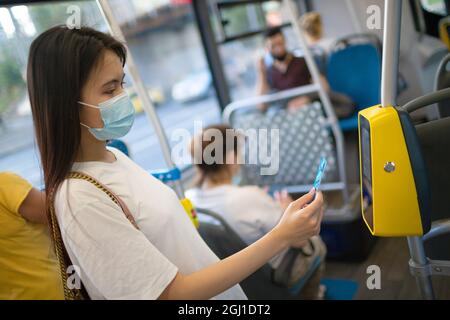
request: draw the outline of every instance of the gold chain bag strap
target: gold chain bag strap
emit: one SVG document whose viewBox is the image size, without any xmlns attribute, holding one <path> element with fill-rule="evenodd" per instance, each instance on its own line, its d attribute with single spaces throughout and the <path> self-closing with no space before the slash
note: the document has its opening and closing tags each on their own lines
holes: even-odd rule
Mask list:
<svg viewBox="0 0 450 320">
<path fill-rule="evenodd" d="M 83 284 L 81 284 L 81 289 L 72 289 L 68 287 L 67 276 L 67 268 L 72 265 L 70 258 L 64 246 L 59 226 L 56 217 L 54 206 L 54 199 L 52 194 L 51 200 L 49 218 L 51 233 L 55 246 L 55 250 L 60 269 L 61 276 L 63 283 L 65 299 L 68 300 L 79 300 L 90 299 Z M 103 192 L 115 203 L 119 206 L 132 225 L 138 230 L 140 230 L 132 214 L 124 202 L 105 186 L 90 176 L 86 174 L 78 172 L 70 172 L 67 179 L 78 179 L 86 181 L 90 183 Z"/>
</svg>

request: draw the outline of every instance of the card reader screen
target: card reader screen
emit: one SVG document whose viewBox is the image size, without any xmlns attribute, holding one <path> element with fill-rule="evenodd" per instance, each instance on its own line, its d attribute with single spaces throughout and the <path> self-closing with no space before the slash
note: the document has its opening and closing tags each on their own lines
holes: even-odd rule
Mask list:
<svg viewBox="0 0 450 320">
<path fill-rule="evenodd" d="M 369 225 L 373 231 L 373 210 L 372 203 L 373 205 L 372 190 L 372 177 L 371 150 L 370 127 L 368 121 L 364 117 L 360 116 L 360 132 L 361 136 L 360 139 L 362 174 L 362 193 L 363 213 L 366 221 Z"/>
</svg>

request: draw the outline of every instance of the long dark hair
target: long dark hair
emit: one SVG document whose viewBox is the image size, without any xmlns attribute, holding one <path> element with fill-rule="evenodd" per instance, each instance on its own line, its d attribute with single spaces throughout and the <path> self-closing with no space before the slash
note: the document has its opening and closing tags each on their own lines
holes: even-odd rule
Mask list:
<svg viewBox="0 0 450 320">
<path fill-rule="evenodd" d="M 81 133 L 79 115 L 79 102 L 82 89 L 91 73 L 106 50 L 111 50 L 116 53 L 125 65 L 126 59 L 126 47 L 111 36 L 87 27 L 83 27 L 79 29 L 70 29 L 65 26 L 56 26 L 44 32 L 35 39 L 30 48 L 27 73 L 28 91 L 30 99 L 37 143 L 39 148 L 44 175 L 44 179 L 47 195 L 54 193 L 67 176 L 73 164 L 80 145 Z"/>
<path fill-rule="evenodd" d="M 67 267 L 72 264 L 63 244 L 53 205 L 53 198 L 57 190 L 70 172 L 80 146 L 81 134 L 79 114 L 79 103 L 82 89 L 91 74 L 103 56 L 106 50 L 111 50 L 116 53 L 124 65 L 126 61 L 126 49 L 124 45 L 110 36 L 90 28 L 70 29 L 64 26 L 57 26 L 46 31 L 36 38 L 33 42 L 30 49 L 27 74 L 28 87 L 37 143 L 39 147 L 46 191 L 46 200 L 47 212 L 50 230 L 60 268 L 65 298 L 69 299 L 90 298 L 82 284 L 81 290 L 70 290 L 67 285 Z"/>
</svg>

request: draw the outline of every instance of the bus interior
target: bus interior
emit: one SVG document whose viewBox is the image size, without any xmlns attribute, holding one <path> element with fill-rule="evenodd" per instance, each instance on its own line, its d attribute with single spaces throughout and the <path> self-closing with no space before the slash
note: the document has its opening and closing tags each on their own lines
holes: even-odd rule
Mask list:
<svg viewBox="0 0 450 320">
<path fill-rule="evenodd" d="M 307 193 L 314 180 L 319 159 L 326 158 L 327 166 L 321 186 L 327 202 L 320 235 L 327 247 L 325 270 L 320 282 L 327 288 L 325 300 L 383 300 L 450 299 L 450 207 L 448 199 L 450 185 L 448 153 L 450 122 L 450 52 L 450 0 L 129 0 L 25 1 L 3 0 L 0 4 L 0 171 L 16 172 L 38 188 L 43 188 L 43 175 L 36 143 L 26 81 L 27 60 L 30 44 L 40 33 L 57 24 L 82 24 L 113 35 L 125 43 L 130 53 L 126 68 L 125 88 L 132 100 L 137 116 L 130 132 L 119 141 L 110 142 L 147 171 L 174 189 L 181 200 L 194 181 L 196 169 L 188 155 L 175 153 L 181 133 L 191 134 L 208 125 L 222 123 L 241 130 L 279 130 L 279 145 L 269 145 L 269 150 L 280 155 L 276 174 L 261 175 L 268 163 L 243 164 L 240 184 L 266 187 L 271 194 L 284 189 L 294 198 Z M 417 218 L 382 208 L 381 199 L 392 201 L 391 195 L 370 191 L 370 205 L 374 204 L 377 216 L 366 207 L 365 171 L 366 159 L 376 160 L 376 153 L 394 149 L 395 131 L 376 129 L 379 118 L 366 110 L 378 105 L 412 111 L 407 120 L 418 133 L 429 183 L 423 193 L 431 192 L 430 227 L 426 230 L 421 209 L 423 232 L 406 231 L 406 222 L 388 226 L 391 216 L 404 217 L 405 221 Z M 312 82 L 302 86 L 260 94 L 257 90 L 259 61 L 270 64 L 265 45 L 265 34 L 276 27 L 282 31 L 288 51 L 305 60 Z M 216 212 L 182 201 L 203 239 L 221 260 L 247 246 L 228 222 Z M 240 284 L 249 299 L 295 299 L 296 294 L 273 283 L 270 266 L 266 265 Z M 319 13 L 323 24 L 323 42 L 314 47 L 306 34 L 300 17 L 311 12 Z M 344 116 L 336 114 L 336 101 L 330 91 L 346 95 L 354 102 L 355 110 Z M 415 174 L 415 184 L 399 183 L 394 189 L 402 199 L 415 199 L 416 192 L 422 192 Z M 302 96 L 315 96 L 306 106 L 293 113 L 284 108 L 289 100 Z M 363 125 L 370 126 L 372 141 L 365 142 Z M 385 165 L 383 173 L 395 170 L 395 161 Z M 411 142 L 407 140 L 409 158 L 413 162 Z M 380 283 L 373 285 L 373 275 L 381 275 Z M 270 106 L 264 114 L 258 109 L 260 105 Z M 374 190 L 383 189 L 380 179 Z M 375 143 L 377 131 L 381 141 Z M 381 224 L 383 214 L 389 217 Z M 373 219 L 379 219 L 376 228 Z"/>
</svg>

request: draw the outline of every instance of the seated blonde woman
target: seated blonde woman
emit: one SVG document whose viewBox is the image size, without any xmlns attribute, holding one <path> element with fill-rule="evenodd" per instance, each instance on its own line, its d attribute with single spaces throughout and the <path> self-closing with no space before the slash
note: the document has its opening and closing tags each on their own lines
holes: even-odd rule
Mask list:
<svg viewBox="0 0 450 320">
<path fill-rule="evenodd" d="M 324 28 L 322 18 L 319 12 L 310 12 L 304 14 L 300 19 L 300 25 L 305 35 L 307 43 L 310 47 L 317 47 L 323 50 L 327 54 L 328 54 L 335 39 L 331 38 L 324 37 Z"/>
<path fill-rule="evenodd" d="M 208 127 L 191 141 L 190 151 L 197 168 L 197 181 L 195 187 L 187 191 L 186 195 L 196 207 L 211 210 L 222 216 L 227 223 L 233 228 L 246 244 L 250 245 L 259 239 L 272 229 L 279 221 L 284 211 L 292 200 L 286 191 L 276 193 L 274 198 L 268 195 L 266 191 L 256 186 L 238 186 L 233 183 L 234 178 L 238 176 L 240 169 L 238 136 L 232 137 L 235 132 L 229 127 L 225 125 L 217 125 Z M 302 280 L 311 268 L 315 257 L 319 256 L 323 262 L 326 254 L 326 247 L 319 236 L 315 236 L 305 243 L 299 243 L 294 246 L 294 251 L 298 253 L 295 258 L 291 272 L 285 285 L 289 287 Z M 325 289 L 320 284 L 320 279 L 324 269 L 324 262 L 321 263 L 300 292 L 300 297 L 304 299 L 322 299 Z M 285 264 L 289 249 L 274 257 L 269 263 L 275 272 L 280 266 Z M 222 163 L 212 162 L 204 155 L 210 150 L 220 151 L 224 156 Z M 226 140 L 228 130 L 232 142 Z M 221 135 L 222 139 L 214 139 L 217 135 Z"/>
</svg>

